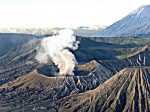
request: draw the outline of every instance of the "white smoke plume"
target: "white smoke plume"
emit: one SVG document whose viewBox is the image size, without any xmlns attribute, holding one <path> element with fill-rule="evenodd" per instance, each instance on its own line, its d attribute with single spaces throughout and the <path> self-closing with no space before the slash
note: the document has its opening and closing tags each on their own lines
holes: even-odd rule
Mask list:
<svg viewBox="0 0 150 112">
<path fill-rule="evenodd" d="M 41 40 L 41 45 L 39 49 L 38 54 L 36 56 L 37 61 L 40 63 L 45 63 L 45 64 L 49 62 L 49 60 L 51 60 L 55 63 L 54 64 L 58 66 L 59 70 L 59 75 L 71 75 L 75 74 L 73 73 L 75 66 L 77 63 L 76 59 L 73 53 L 69 51 L 69 49 L 76 50 L 78 47 L 79 41 L 77 41 L 75 36 L 73 35 L 74 33 L 73 31 L 69 29 L 64 29 L 66 30 L 60 30 L 58 34 L 54 36 L 45 38 Z"/>
</svg>

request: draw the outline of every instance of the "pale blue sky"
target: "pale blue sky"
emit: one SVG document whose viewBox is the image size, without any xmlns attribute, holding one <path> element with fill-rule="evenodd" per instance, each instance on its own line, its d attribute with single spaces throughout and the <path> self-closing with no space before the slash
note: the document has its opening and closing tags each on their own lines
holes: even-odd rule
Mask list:
<svg viewBox="0 0 150 112">
<path fill-rule="evenodd" d="M 0 27 L 49 27 L 53 27 L 57 26 L 61 27 L 84 26 L 105 25 L 109 25 L 125 16 L 132 11 L 141 6 L 150 4 L 150 0 L 0 0 Z"/>
</svg>

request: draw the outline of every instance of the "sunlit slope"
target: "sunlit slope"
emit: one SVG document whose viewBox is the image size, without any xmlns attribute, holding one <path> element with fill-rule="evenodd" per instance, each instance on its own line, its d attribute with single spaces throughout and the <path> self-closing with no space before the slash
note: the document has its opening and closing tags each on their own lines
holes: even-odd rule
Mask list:
<svg viewBox="0 0 150 112">
<path fill-rule="evenodd" d="M 122 70 L 108 80 L 102 84 L 97 88 L 84 93 L 79 94 L 68 97 L 65 98 L 57 102 L 60 108 L 59 111 L 71 111 L 69 112 L 78 111 L 84 111 L 89 112 L 98 111 L 103 112 L 105 111 L 110 112 L 114 111 L 112 112 L 124 111 L 122 112 L 131 111 L 139 111 L 146 112 L 150 111 L 150 95 L 149 97 L 150 91 L 150 68 L 148 67 L 134 67 L 130 68 L 126 68 Z"/>
</svg>

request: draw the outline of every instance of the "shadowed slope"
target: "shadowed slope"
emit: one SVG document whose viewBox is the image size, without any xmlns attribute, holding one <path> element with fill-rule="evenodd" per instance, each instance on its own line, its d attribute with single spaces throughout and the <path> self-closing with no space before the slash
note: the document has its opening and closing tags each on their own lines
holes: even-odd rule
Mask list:
<svg viewBox="0 0 150 112">
<path fill-rule="evenodd" d="M 110 70 L 115 73 L 119 72 L 120 70 L 126 67 L 142 66 L 150 66 L 150 47 L 146 46 L 145 46 L 142 51 L 134 55 L 123 59 L 118 60 L 114 60 L 110 61 L 112 60 L 104 61 L 99 61 L 99 63 Z"/>
</svg>

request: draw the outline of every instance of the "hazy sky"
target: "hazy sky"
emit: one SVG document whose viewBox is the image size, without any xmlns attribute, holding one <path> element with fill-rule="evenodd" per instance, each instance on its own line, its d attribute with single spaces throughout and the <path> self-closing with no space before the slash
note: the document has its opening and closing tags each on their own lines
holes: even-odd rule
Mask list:
<svg viewBox="0 0 150 112">
<path fill-rule="evenodd" d="M 65 26 L 69 27 L 72 26 L 85 26 L 104 25 L 109 25 L 125 16 L 132 11 L 141 6 L 144 5 L 150 4 L 150 0 L 0 0 L 0 26 L 1 28 L 6 27 L 42 27 Z"/>
</svg>

